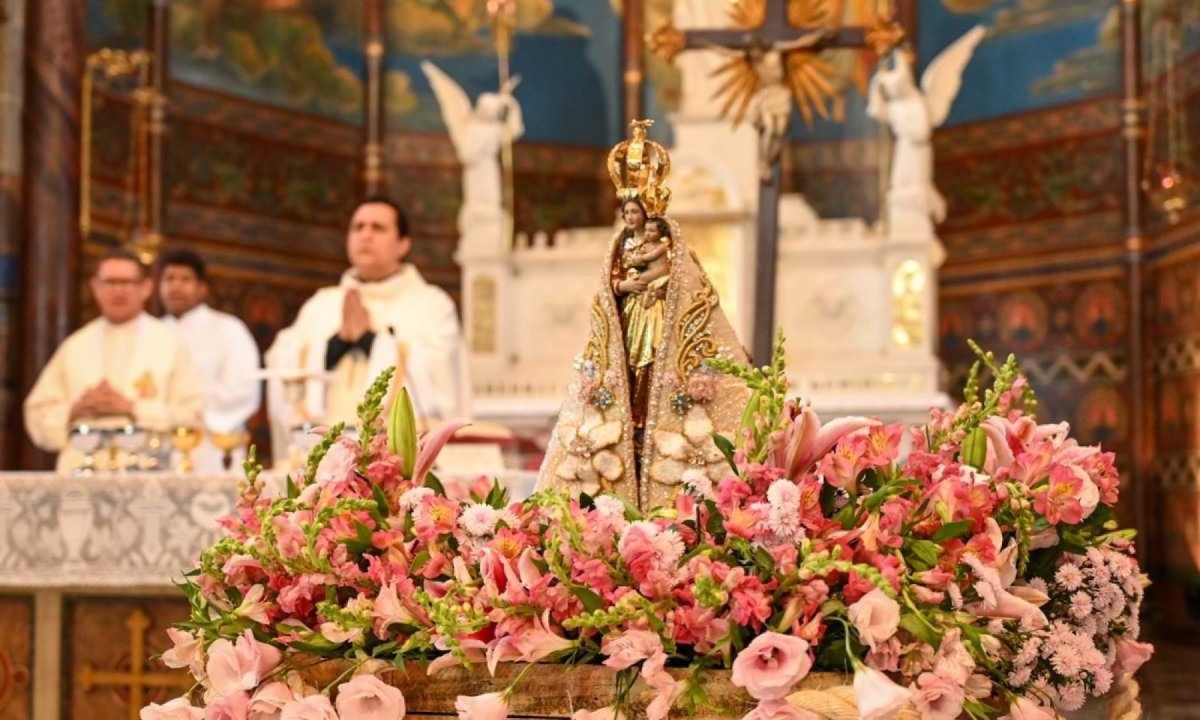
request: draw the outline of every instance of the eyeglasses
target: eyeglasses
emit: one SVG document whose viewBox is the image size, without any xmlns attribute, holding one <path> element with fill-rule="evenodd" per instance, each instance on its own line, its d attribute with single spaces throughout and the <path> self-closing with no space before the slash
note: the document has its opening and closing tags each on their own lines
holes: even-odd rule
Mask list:
<svg viewBox="0 0 1200 720">
<path fill-rule="evenodd" d="M 139 278 L 96 278 L 96 282 L 102 287 L 107 288 L 130 288 L 135 287 L 144 281 Z"/>
</svg>

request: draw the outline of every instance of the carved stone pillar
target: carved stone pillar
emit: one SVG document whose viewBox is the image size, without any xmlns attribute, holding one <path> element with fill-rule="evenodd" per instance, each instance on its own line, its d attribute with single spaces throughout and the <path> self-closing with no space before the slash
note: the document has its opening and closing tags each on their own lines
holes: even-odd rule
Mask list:
<svg viewBox="0 0 1200 720">
<path fill-rule="evenodd" d="M 79 255 L 80 241 L 78 225 L 80 134 L 80 86 L 86 55 L 85 33 L 86 5 L 75 0 L 39 0 L 27 4 L 25 111 L 22 144 L 26 152 L 23 163 L 24 233 L 20 265 L 21 331 L 19 335 L 20 370 L 17 400 L 21 402 L 60 342 L 74 327 L 78 315 Z M 35 450 L 22 433 L 20 460 L 22 467 L 50 467 L 49 457 Z"/>
</svg>

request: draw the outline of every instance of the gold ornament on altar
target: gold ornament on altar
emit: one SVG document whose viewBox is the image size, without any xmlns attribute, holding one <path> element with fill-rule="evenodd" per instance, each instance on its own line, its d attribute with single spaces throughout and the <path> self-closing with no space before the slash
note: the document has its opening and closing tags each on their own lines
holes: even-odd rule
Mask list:
<svg viewBox="0 0 1200 720">
<path fill-rule="evenodd" d="M 653 120 L 633 120 L 631 124 L 631 137 L 613 147 L 607 158 L 607 167 L 619 200 L 639 199 L 649 216 L 661 216 L 665 214 L 670 198 L 670 190 L 663 183 L 670 170 L 670 156 L 662 145 L 647 138 L 647 129 L 653 124 Z"/>
<path fill-rule="evenodd" d="M 214 447 L 222 453 L 222 468 L 227 471 L 231 469 L 233 452 L 248 445 L 250 441 L 250 435 L 244 430 L 225 432 L 209 429 L 208 436 Z"/>
<path fill-rule="evenodd" d="M 171 431 L 170 442 L 173 448 L 180 453 L 179 471 L 186 473 L 190 472 L 194 469 L 190 454 L 199 444 L 202 438 L 201 432 L 197 428 L 189 426 L 178 426 Z"/>
</svg>

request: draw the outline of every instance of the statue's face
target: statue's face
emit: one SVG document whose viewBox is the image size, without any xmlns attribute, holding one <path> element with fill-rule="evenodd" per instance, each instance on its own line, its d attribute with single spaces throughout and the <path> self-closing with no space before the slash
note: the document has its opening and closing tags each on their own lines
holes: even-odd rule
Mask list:
<svg viewBox="0 0 1200 720">
<path fill-rule="evenodd" d="M 491 121 L 504 119 L 507 106 L 504 98 L 497 94 L 491 93 L 484 93 L 477 99 L 476 112 L 481 119 Z"/>
<path fill-rule="evenodd" d="M 622 207 L 622 218 L 627 228 L 637 230 L 641 229 L 645 224 L 646 216 L 640 205 L 636 202 L 632 201 L 627 201 Z"/>
<path fill-rule="evenodd" d="M 655 242 L 662 238 L 662 232 L 658 222 L 648 222 L 645 227 L 644 234 L 645 239 L 649 242 Z"/>
</svg>

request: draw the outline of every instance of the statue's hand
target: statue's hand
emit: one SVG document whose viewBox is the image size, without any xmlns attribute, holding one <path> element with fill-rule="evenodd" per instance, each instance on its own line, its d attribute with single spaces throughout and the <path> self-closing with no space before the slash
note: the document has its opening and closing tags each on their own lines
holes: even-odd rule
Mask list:
<svg viewBox="0 0 1200 720">
<path fill-rule="evenodd" d="M 645 291 L 648 286 L 647 281 L 640 279 L 627 279 L 618 283 L 617 288 L 621 294 L 638 293 Z"/>
</svg>

